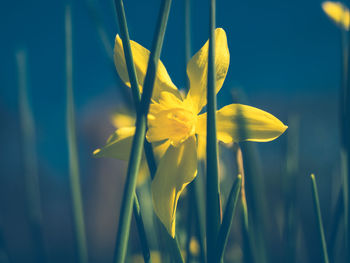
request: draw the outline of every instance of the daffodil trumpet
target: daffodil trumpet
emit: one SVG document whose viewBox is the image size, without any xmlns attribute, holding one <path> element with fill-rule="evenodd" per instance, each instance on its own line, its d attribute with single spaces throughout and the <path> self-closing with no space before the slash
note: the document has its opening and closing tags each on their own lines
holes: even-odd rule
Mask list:
<svg viewBox="0 0 350 263">
<path fill-rule="evenodd" d="M 176 214 L 177 202 L 183 190 L 197 176 L 197 160 L 204 156 L 206 132 L 207 115 L 201 111 L 207 102 L 208 40 L 204 45 L 189 61 L 187 67 L 187 73 L 190 85 L 187 95 L 183 96 L 172 82 L 163 64 L 159 61 L 148 117 L 148 129 L 145 138 L 152 144 L 158 163 L 158 167 L 151 186 L 153 204 L 155 212 L 171 236 L 175 237 Z M 282 122 L 272 115 L 262 110 L 250 106 L 239 104 L 230 104 L 216 111 L 217 126 L 217 139 L 224 143 L 229 143 L 243 141 L 250 141 L 265 142 L 273 140 L 280 136 L 288 128 Z M 109 139 L 104 147 L 93 152 L 96 157 L 110 157 L 124 160 L 128 160 L 131 146 L 131 141 L 135 131 L 133 126 L 119 128 Z M 218 27 L 215 31 L 215 58 L 216 94 L 221 89 L 228 70 L 230 58 L 225 31 Z M 141 93 L 147 68 L 147 64 L 150 52 L 136 42 L 130 41 Z M 117 34 L 115 41 L 114 58 L 117 72 L 126 85 L 130 87 L 124 56 L 123 46 L 120 38 Z M 239 124 L 243 118 L 245 126 L 245 134 L 240 133 Z"/>
</svg>

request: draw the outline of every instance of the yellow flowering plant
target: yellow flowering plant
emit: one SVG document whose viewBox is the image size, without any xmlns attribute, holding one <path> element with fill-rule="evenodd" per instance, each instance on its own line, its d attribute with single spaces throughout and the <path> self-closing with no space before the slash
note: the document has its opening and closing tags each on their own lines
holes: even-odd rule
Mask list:
<svg viewBox="0 0 350 263">
<path fill-rule="evenodd" d="M 177 202 L 182 191 L 197 176 L 197 164 L 198 156 L 203 154 L 198 152 L 198 138 L 206 138 L 206 132 L 207 114 L 201 112 L 207 103 L 208 40 L 201 49 L 192 57 L 187 66 L 187 73 L 190 83 L 190 87 L 186 96 L 182 95 L 171 80 L 163 64 L 159 61 L 148 118 L 148 129 L 145 138 L 152 144 L 158 163 L 158 167 L 151 187 L 153 204 L 155 212 L 173 238 L 175 234 L 175 226 Z M 216 111 L 217 125 L 217 139 L 224 143 L 229 143 L 243 141 L 250 141 L 265 142 L 273 140 L 280 136 L 288 128 L 282 122 L 272 115 L 262 110 L 250 106 L 239 104 L 230 104 Z M 109 157 L 128 160 L 130 153 L 132 138 L 135 132 L 134 126 L 120 128 L 109 138 L 106 145 L 102 149 L 98 149 L 93 153 L 97 157 Z M 222 28 L 216 28 L 215 33 L 215 43 L 216 93 L 221 89 L 228 70 L 230 59 L 226 34 Z M 131 47 L 141 93 L 147 68 L 147 64 L 150 52 L 138 43 L 131 41 Z M 115 66 L 120 77 L 126 85 L 130 87 L 122 42 L 118 34 L 115 39 L 114 56 Z M 244 124 L 244 133 L 239 132 L 241 120 Z M 141 166 L 146 164 L 144 157 Z"/>
</svg>

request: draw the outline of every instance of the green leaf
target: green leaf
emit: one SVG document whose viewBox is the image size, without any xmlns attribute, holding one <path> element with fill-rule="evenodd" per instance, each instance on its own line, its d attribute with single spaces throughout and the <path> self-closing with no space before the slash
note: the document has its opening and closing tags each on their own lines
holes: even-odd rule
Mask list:
<svg viewBox="0 0 350 263">
<path fill-rule="evenodd" d="M 149 107 L 152 94 L 159 59 L 164 37 L 168 19 L 171 4 L 171 0 L 164 0 L 161 5 L 151 52 L 148 63 L 147 72 L 145 77 L 143 91 L 140 104 L 137 108 L 136 129 L 132 145 L 131 153 L 128 165 L 126 181 L 124 189 L 118 225 L 117 238 L 114 256 L 114 262 L 120 263 L 125 262 L 125 258 L 130 229 L 131 217 L 137 176 L 141 160 L 142 151 L 145 140 L 146 124 Z M 130 78 L 131 86 L 138 87 L 137 80 L 130 47 L 128 39 L 125 39 L 126 43 L 125 47 L 130 50 L 124 54 L 126 54 L 126 61 L 128 70 L 128 74 Z M 115 2 L 119 21 L 126 24 L 121 24 L 121 29 L 127 32 L 126 20 L 122 0 L 116 0 Z M 135 88 L 132 89 L 135 105 L 139 97 L 139 93 Z"/>
<path fill-rule="evenodd" d="M 219 232 L 217 243 L 217 262 L 223 261 L 223 257 L 228 238 L 230 231 L 232 223 L 234 213 L 235 213 L 237 202 L 238 200 L 241 187 L 242 179 L 241 175 L 238 175 L 238 176 L 234 183 L 232 187 L 229 195 L 227 201 L 222 223 Z"/>
<path fill-rule="evenodd" d="M 317 189 L 316 180 L 314 174 L 311 174 L 312 185 L 312 189 L 314 205 L 315 210 L 317 218 L 317 223 L 319 231 L 319 239 L 320 245 L 323 255 L 323 259 L 324 263 L 329 263 L 327 248 L 324 231 L 321 213 L 319 201 L 318 191 Z"/>
<path fill-rule="evenodd" d="M 83 263 L 88 262 L 88 254 L 85 229 L 84 215 L 81 190 L 78 156 L 76 138 L 75 120 L 73 86 L 73 67 L 72 44 L 72 30 L 71 7 L 67 4 L 65 12 L 65 30 L 66 40 L 65 44 L 66 48 L 66 87 L 67 91 L 66 104 L 66 116 L 67 134 L 68 144 L 69 162 L 70 178 L 71 190 L 73 205 L 73 212 L 77 242 L 79 262 Z"/>
<path fill-rule="evenodd" d="M 216 1 L 212 0 L 210 2 L 209 42 L 208 59 L 208 69 L 207 102 L 207 178 L 206 193 L 207 197 L 206 208 L 206 222 L 207 262 L 215 262 L 216 255 L 216 241 L 217 241 L 220 223 L 220 192 L 218 180 L 218 150 L 216 128 L 216 111 L 217 107 L 216 98 L 216 87 L 215 64 L 215 23 Z"/>
</svg>

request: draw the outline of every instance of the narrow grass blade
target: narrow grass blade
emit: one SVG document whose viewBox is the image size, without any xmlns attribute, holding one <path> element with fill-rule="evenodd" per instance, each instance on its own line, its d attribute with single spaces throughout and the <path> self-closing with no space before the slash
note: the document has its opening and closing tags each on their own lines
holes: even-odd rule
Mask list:
<svg viewBox="0 0 350 263">
<path fill-rule="evenodd" d="M 246 196 L 245 189 L 245 174 L 244 170 L 243 157 L 241 149 L 238 145 L 236 155 L 237 162 L 238 172 L 241 176 L 241 199 L 242 205 L 244 212 L 244 223 L 247 229 L 248 229 L 248 212 Z"/>
<path fill-rule="evenodd" d="M 97 2 L 96 0 L 86 0 L 86 4 L 88 13 L 96 30 L 103 47 L 104 52 L 108 61 L 106 62 L 110 64 L 110 68 L 117 82 L 118 80 L 117 73 L 115 69 L 114 63 L 113 52 L 113 47 L 110 42 L 109 35 L 103 22 L 102 15 L 100 11 L 99 13 Z M 129 109 L 132 104 L 130 93 L 130 89 L 124 85 L 119 85 L 118 87 L 120 91 L 121 97 L 125 107 Z"/>
<path fill-rule="evenodd" d="M 294 263 L 296 255 L 297 231 L 298 218 L 297 213 L 297 204 L 296 200 L 297 192 L 297 175 L 299 167 L 299 117 L 295 115 L 291 115 L 288 119 L 289 127 L 289 131 L 287 135 L 287 143 L 286 166 L 285 168 L 286 172 L 286 176 L 283 177 L 284 183 L 284 194 L 285 198 L 284 215 L 284 220 L 285 222 L 283 232 L 283 244 L 285 244 L 284 253 L 287 263 Z"/>
<path fill-rule="evenodd" d="M 329 241 L 329 257 L 331 261 L 331 262 L 335 262 L 335 255 L 336 241 L 338 236 L 339 230 L 339 226 L 341 225 L 341 221 L 343 217 L 344 209 L 344 202 L 343 189 L 341 188 L 338 194 L 338 195 L 334 210 L 330 236 Z"/>
<path fill-rule="evenodd" d="M 108 34 L 103 24 L 102 18 L 100 12 L 98 12 L 96 5 L 96 0 L 86 0 L 86 2 L 89 14 L 96 28 L 98 34 L 103 46 L 106 55 L 111 62 L 113 62 L 113 47 L 110 42 L 109 39 Z"/>
<path fill-rule="evenodd" d="M 254 255 L 252 245 L 252 238 L 253 234 L 252 229 L 249 229 L 249 224 L 248 209 L 245 191 L 245 173 L 243 161 L 243 155 L 240 147 L 237 144 L 236 158 L 238 170 L 238 172 L 241 176 L 241 196 L 242 216 L 241 220 L 242 222 L 242 226 L 243 248 L 243 259 L 245 263 L 251 263 L 255 262 L 254 259 Z M 245 132 L 245 128 L 244 123 L 242 117 L 242 120 L 240 132 Z"/>
<path fill-rule="evenodd" d="M 118 21 L 121 33 L 124 49 L 124 54 L 126 62 L 131 85 L 132 92 L 134 104 L 136 110 L 139 106 L 141 97 L 138 85 L 138 82 L 135 68 L 131 51 L 130 42 L 126 19 L 125 12 L 122 1 L 115 1 L 115 4 L 118 16 Z M 145 262 L 150 262 L 150 251 L 142 218 L 140 209 L 140 205 L 136 193 L 134 198 L 135 198 L 133 206 L 133 213 L 136 220 L 139 235 L 142 247 Z M 153 153 L 152 146 L 145 141 L 144 143 L 146 150 L 147 156 L 152 156 L 147 158 L 154 162 L 149 165 L 151 168 L 151 175 L 155 176 L 154 175 L 156 169 L 151 164 L 155 165 L 154 155 Z"/>
<path fill-rule="evenodd" d="M 27 56 L 25 51 L 21 50 L 16 52 L 16 58 L 18 71 L 19 89 L 19 108 L 21 132 L 23 147 L 24 173 L 25 178 L 26 196 L 27 206 L 29 217 L 29 221 L 35 245 L 35 251 L 38 262 L 45 262 L 45 247 L 42 229 L 42 213 L 39 181 L 37 163 L 36 139 L 35 132 L 35 125 L 32 108 L 30 105 L 28 93 L 27 66 Z"/>
<path fill-rule="evenodd" d="M 147 71 L 144 82 L 144 89 L 139 107 L 137 108 L 136 129 L 132 144 L 131 152 L 123 195 L 118 228 L 117 238 L 114 256 L 114 262 L 121 263 L 125 261 L 126 250 L 127 246 L 130 228 L 132 208 L 136 184 L 136 180 L 139 169 L 144 142 L 145 138 L 147 115 L 149 108 L 151 98 L 158 64 L 164 37 L 170 9 L 171 4 L 171 0 L 163 0 L 161 6 L 157 23 L 156 31 L 153 42 L 151 53 L 149 58 Z M 117 6 L 124 6 L 121 0 L 119 4 Z M 137 84 L 137 81 L 131 85 Z M 131 59 L 129 62 L 134 60 Z"/>
<path fill-rule="evenodd" d="M 178 237 L 176 235 L 174 239 L 172 238 L 168 235 L 169 239 L 169 246 L 173 248 L 175 248 L 175 250 L 171 250 L 171 260 L 176 263 L 183 263 L 184 261 L 184 260 L 181 253 L 179 241 Z"/>
<path fill-rule="evenodd" d="M 205 174 L 201 173 L 204 169 L 199 169 L 198 173 L 200 174 L 194 181 L 194 206 L 195 214 L 196 232 L 198 239 L 200 250 L 200 262 L 205 262 L 206 258 L 205 249 L 205 224 L 204 220 L 205 216 L 204 194 L 202 190 L 204 189 L 204 176 L 199 176 Z M 201 167 L 202 165 L 198 166 Z"/>
<path fill-rule="evenodd" d="M 150 263 L 151 261 L 150 251 L 147 239 L 143 221 L 140 209 L 140 205 L 136 193 L 135 194 L 133 208 L 133 213 L 137 226 L 140 239 L 141 247 L 142 247 L 142 251 L 145 263 Z"/>
<path fill-rule="evenodd" d="M 208 75 L 207 98 L 207 179 L 206 192 L 207 196 L 206 203 L 206 228 L 207 258 L 207 262 L 215 262 L 216 258 L 216 244 L 220 223 L 220 192 L 218 180 L 218 155 L 216 129 L 216 90 L 215 59 L 215 24 L 216 2 L 215 0 L 211 0 L 210 3 L 209 44 L 208 63 Z"/>
<path fill-rule="evenodd" d="M 193 218 L 193 202 L 195 197 L 194 190 L 194 186 L 193 181 L 187 188 L 187 195 L 186 199 L 187 207 L 187 213 L 186 218 L 187 216 L 186 225 L 187 223 L 186 232 L 186 258 L 185 262 L 191 262 L 192 258 L 191 250 L 190 249 L 190 245 L 192 236 Z"/>
<path fill-rule="evenodd" d="M 185 38 L 185 72 L 184 70 L 186 80 L 185 89 L 187 91 L 189 90 L 190 86 L 189 80 L 187 76 L 187 70 L 186 72 L 187 65 L 191 57 L 191 25 L 190 21 L 191 13 L 191 0 L 184 0 L 184 22 L 185 28 L 184 26 Z M 186 262 L 190 262 L 192 258 L 191 259 L 191 254 L 190 245 L 192 236 L 193 214 L 194 216 L 193 210 L 193 206 L 196 198 L 194 186 L 194 182 L 189 185 L 188 190 L 187 206 L 188 206 L 187 210 L 187 214 L 186 243 Z"/>
<path fill-rule="evenodd" d="M 344 198 L 344 210 L 345 222 L 346 240 L 347 262 L 350 258 L 350 196 L 350 140 L 349 136 L 350 132 L 350 79 L 349 81 L 350 73 L 350 65 L 349 67 L 350 59 L 350 31 L 343 30 L 342 44 L 343 56 L 342 90 L 340 99 L 342 127 L 342 150 L 341 155 L 342 167 L 344 182 L 343 188 Z"/>
<path fill-rule="evenodd" d="M 137 109 L 140 107 L 141 95 L 139 89 L 136 71 L 131 50 L 130 40 L 125 13 L 123 2 L 122 0 L 115 0 L 115 3 L 118 21 L 122 41 L 124 49 L 124 54 L 126 62 L 129 78 L 130 80 L 132 93 L 135 109 Z M 152 180 L 154 176 L 156 171 L 156 163 L 153 151 L 151 144 L 146 141 L 144 143 L 145 152 Z"/>
<path fill-rule="evenodd" d="M 247 208 L 246 203 L 245 204 L 241 198 L 242 212 L 242 216 L 241 220 L 242 228 L 241 226 L 242 231 L 243 245 L 243 262 L 246 263 L 255 263 L 253 250 L 252 248 L 251 235 L 248 224 L 248 212 Z"/>
<path fill-rule="evenodd" d="M 188 80 L 186 68 L 188 63 L 191 58 L 192 51 L 191 50 L 191 0 L 185 0 L 185 4 L 184 8 L 185 12 L 184 16 L 185 30 L 184 29 L 185 35 L 185 70 L 186 86 L 185 84 L 186 91 L 188 91 L 190 87 L 189 78 Z"/>
<path fill-rule="evenodd" d="M 84 215 L 81 190 L 79 166 L 77 147 L 76 137 L 74 104 L 73 85 L 73 69 L 72 46 L 72 29 L 71 8 L 68 4 L 65 9 L 65 13 L 66 55 L 66 79 L 67 99 L 66 118 L 69 159 L 70 181 L 73 204 L 73 212 L 77 242 L 79 262 L 84 263 L 88 262 L 88 255 L 85 228 Z"/>
<path fill-rule="evenodd" d="M 124 7 L 122 0 L 116 0 L 115 3 L 118 21 L 121 37 L 123 44 L 124 50 L 124 54 L 131 86 L 133 98 L 135 108 L 139 109 L 141 102 L 141 95 L 139 89 L 137 77 L 133 59 L 131 50 L 130 41 Z M 152 180 L 154 177 L 157 169 L 157 165 L 155 159 L 152 147 L 150 143 L 144 140 L 144 148 L 149 169 Z M 174 258 L 181 258 L 181 254 L 180 249 L 177 242 L 169 242 L 169 251 L 174 254 Z M 164 228 L 158 227 L 160 231 L 161 238 L 165 240 L 168 238 L 168 233 Z M 156 218 L 157 222 L 156 225 L 160 227 L 161 223 Z M 169 9 L 171 4 L 169 3 Z M 146 86 L 146 84 L 143 85 Z"/>
<path fill-rule="evenodd" d="M 321 213 L 319 201 L 318 191 L 317 189 L 316 180 L 314 174 L 311 174 L 310 179 L 311 177 L 312 183 L 312 187 L 314 206 L 317 218 L 317 223 L 319 231 L 319 235 L 320 247 L 322 251 L 323 255 L 323 259 L 324 263 L 329 263 L 327 248 L 324 231 Z"/>
<path fill-rule="evenodd" d="M 239 172 L 242 176 L 242 202 L 248 213 L 248 206 L 249 208 L 249 233 L 251 252 L 257 255 L 251 255 L 251 258 L 259 258 L 259 263 L 266 263 L 272 261 L 268 259 L 266 236 L 273 231 L 267 231 L 266 227 L 267 225 L 267 211 L 268 211 L 265 198 L 265 193 L 263 177 L 261 173 L 261 168 L 258 151 L 257 150 L 256 144 L 248 142 L 243 142 L 239 145 L 242 151 L 242 161 L 244 158 L 244 173 Z M 239 130 L 240 136 L 245 136 L 246 132 L 246 125 L 243 114 L 241 112 L 238 119 Z M 236 93 L 232 98 L 238 103 L 248 104 L 242 95 L 238 97 Z M 246 202 L 245 195 L 246 191 L 249 198 Z M 269 221 L 274 220 L 270 216 Z M 275 225 L 273 222 L 271 225 Z"/>
<path fill-rule="evenodd" d="M 235 181 L 232 187 L 229 195 L 227 201 L 222 223 L 219 232 L 217 244 L 217 262 L 222 262 L 224 253 L 227 242 L 231 227 L 233 218 L 235 211 L 239 195 L 241 187 L 242 179 L 241 175 L 239 175 Z"/>
</svg>

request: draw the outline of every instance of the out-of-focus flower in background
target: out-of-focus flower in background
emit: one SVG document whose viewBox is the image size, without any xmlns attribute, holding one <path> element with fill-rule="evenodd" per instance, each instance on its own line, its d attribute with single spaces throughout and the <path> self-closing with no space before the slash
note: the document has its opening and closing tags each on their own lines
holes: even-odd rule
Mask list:
<svg viewBox="0 0 350 263">
<path fill-rule="evenodd" d="M 326 1 L 322 3 L 322 7 L 325 13 L 339 26 L 346 30 L 349 30 L 350 26 L 350 14 L 349 9 L 342 3 L 340 2 L 336 2 Z"/>
</svg>

